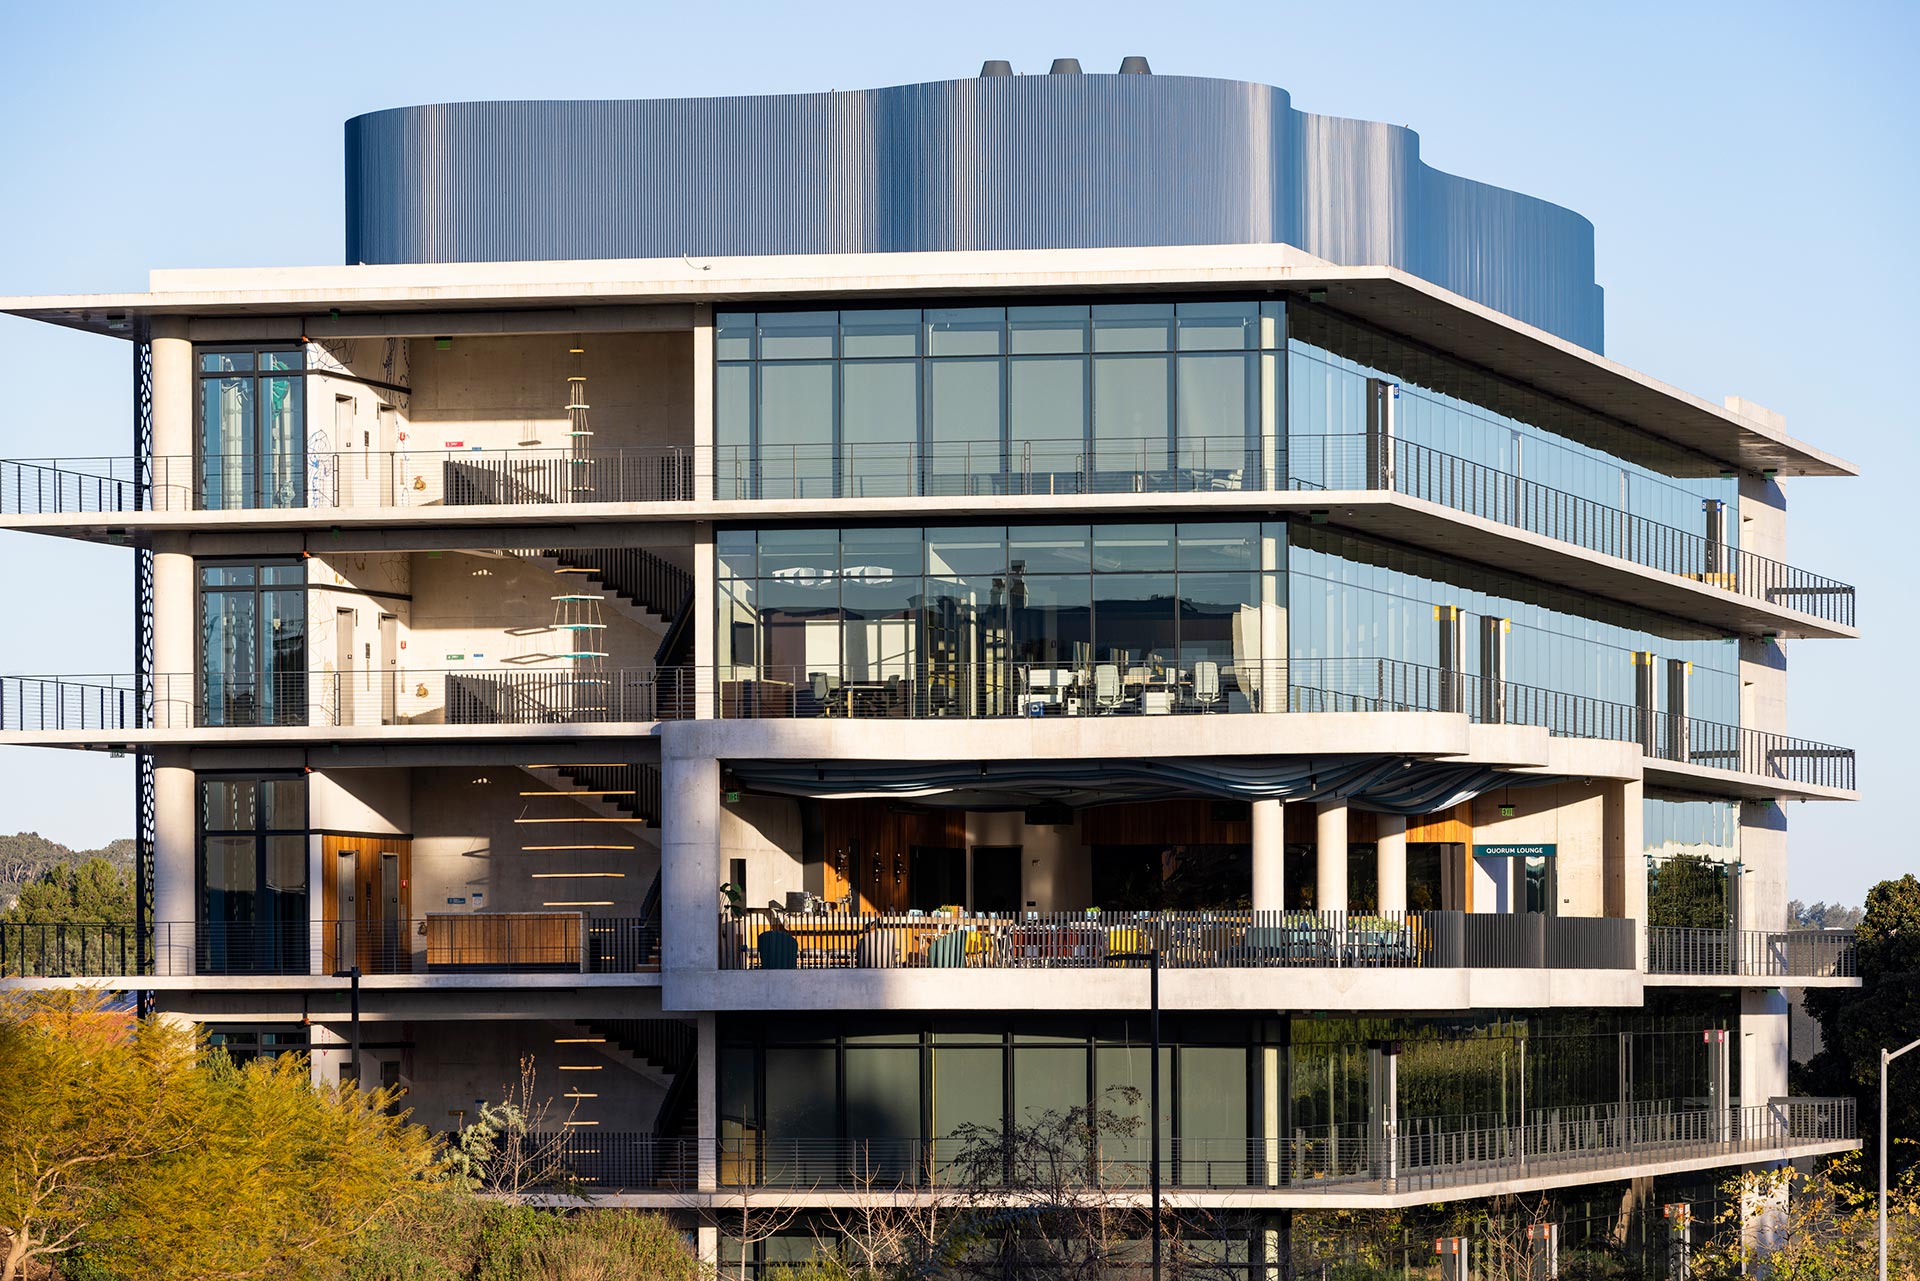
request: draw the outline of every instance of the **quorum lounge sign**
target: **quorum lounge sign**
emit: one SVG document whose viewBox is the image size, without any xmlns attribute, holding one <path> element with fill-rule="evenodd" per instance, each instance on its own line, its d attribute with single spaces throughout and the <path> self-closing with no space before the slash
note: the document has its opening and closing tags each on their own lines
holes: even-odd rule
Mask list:
<svg viewBox="0 0 1920 1281">
<path fill-rule="evenodd" d="M 1511 844 L 1477 844 L 1472 847 L 1475 858 L 1502 857 L 1552 857 L 1556 855 L 1558 845 L 1551 843 L 1515 843 Z"/>
</svg>

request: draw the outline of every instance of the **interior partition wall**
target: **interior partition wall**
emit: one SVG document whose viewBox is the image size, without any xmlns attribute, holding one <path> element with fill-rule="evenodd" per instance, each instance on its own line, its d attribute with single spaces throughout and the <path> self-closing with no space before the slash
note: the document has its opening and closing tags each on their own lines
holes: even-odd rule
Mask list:
<svg viewBox="0 0 1920 1281">
<path fill-rule="evenodd" d="M 951 494 L 1060 494 L 1272 488 L 1279 471 L 1278 407 L 1284 403 L 1284 304 L 1276 300 L 1198 299 L 1032 305 L 722 312 L 715 317 L 716 498 L 821 498 Z"/>
</svg>

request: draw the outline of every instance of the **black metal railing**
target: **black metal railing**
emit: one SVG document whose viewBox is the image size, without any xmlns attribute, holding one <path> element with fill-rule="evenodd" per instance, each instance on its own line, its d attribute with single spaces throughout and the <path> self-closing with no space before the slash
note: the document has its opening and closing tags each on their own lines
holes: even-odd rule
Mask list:
<svg viewBox="0 0 1920 1281">
<path fill-rule="evenodd" d="M 207 681 L 187 675 L 156 675 L 149 712 L 131 677 L 0 677 L 0 730 L 26 732 L 298 726 L 641 723 L 692 718 L 701 697 L 719 718 L 833 718 L 878 719 L 1194 715 L 1270 712 L 1321 713 L 1407 711 L 1465 714 L 1477 723 L 1540 726 L 1555 735 L 1634 743 L 1651 759 L 1842 790 L 1856 786 L 1853 749 L 1393 659 L 1327 658 L 1148 665 L 945 664 L 886 674 L 774 666 L 596 670 L 571 668 L 295 673 L 269 681 Z"/>
<path fill-rule="evenodd" d="M 826 445 L 468 450 L 306 452 L 286 459 L 154 457 L 151 491 L 142 499 L 129 458 L 0 461 L 0 515 L 126 511 L 143 502 L 154 510 L 295 509 L 690 501 L 700 497 L 699 462 L 710 454 L 714 499 L 761 501 L 933 496 L 1078 495 L 1299 490 L 1394 492 L 1844 626 L 1855 623 L 1854 587 L 1626 510 L 1404 439 L 1350 433 L 1262 440 L 1245 435 L 1099 442 L 971 441 L 830 446 Z"/>
<path fill-rule="evenodd" d="M 1456 1117 L 1403 1118 L 1377 1129 L 1364 1124 L 1300 1128 L 1278 1137 L 1165 1137 L 1160 1144 L 1163 1183 L 1181 1189 L 1256 1190 L 1282 1188 L 1304 1193 L 1419 1192 L 1461 1194 L 1520 1178 L 1579 1173 L 1620 1177 L 1654 1163 L 1791 1156 L 1858 1141 L 1857 1109 L 1850 1098 L 1782 1098 L 1755 1106 L 1716 1108 L 1678 1099 L 1536 1109 L 1520 1120 Z M 585 1129 L 535 1140 L 559 1166 L 548 1187 L 597 1194 L 658 1188 L 693 1190 L 706 1163 L 716 1189 L 846 1189 L 886 1193 L 899 1188 L 957 1187 L 970 1166 L 993 1162 L 992 1137 L 789 1139 L 754 1132 L 699 1139 Z M 1096 1138 L 1072 1155 L 1070 1183 L 1083 1189 L 1135 1194 L 1149 1186 L 1151 1145 L 1145 1135 Z"/>
<path fill-rule="evenodd" d="M 1224 910 L 1150 913 L 1016 913 L 990 915 L 839 912 L 788 913 L 754 910 L 719 918 L 718 963 L 720 969 L 1070 969 L 1143 968 L 1155 948 L 1165 969 L 1416 968 L 1635 969 L 1636 922 L 1622 919 L 1480 914 L 1443 911 L 1382 913 Z"/>
<path fill-rule="evenodd" d="M 1649 927 L 1647 973 L 1653 974 L 1777 978 L 1858 978 L 1856 934 L 1851 930 L 1801 930 L 1767 931 L 1666 927 Z"/>
<path fill-rule="evenodd" d="M 269 923 L 243 922 L 158 922 L 142 945 L 132 924 L 0 924 L 0 977 L 85 978 L 152 976 L 331 974 L 357 965 L 365 974 L 496 973 L 636 973 L 656 968 L 661 928 L 657 918 L 590 916 L 582 912 L 549 910 L 539 912 L 440 914 L 411 919 Z"/>
</svg>

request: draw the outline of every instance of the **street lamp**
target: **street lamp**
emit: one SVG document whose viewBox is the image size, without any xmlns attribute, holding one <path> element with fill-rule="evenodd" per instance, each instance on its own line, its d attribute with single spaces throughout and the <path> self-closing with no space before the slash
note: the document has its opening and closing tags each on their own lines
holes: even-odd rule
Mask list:
<svg viewBox="0 0 1920 1281">
<path fill-rule="evenodd" d="M 1880 1049 L 1879 1100 L 1878 1218 L 1878 1281 L 1887 1281 L 1887 1150 L 1888 1146 L 1887 1107 L 1887 1081 L 1889 1066 L 1892 1061 L 1920 1046 L 1920 1040 L 1916 1040 L 1894 1051 Z"/>
<path fill-rule="evenodd" d="M 1159 985 L 1161 949 L 1158 936 L 1160 923 L 1157 917 L 1153 923 L 1154 939 L 1144 953 L 1138 951 L 1116 954 L 1112 959 L 1131 961 L 1145 960 L 1149 965 L 1150 1047 L 1150 1080 L 1149 1097 L 1150 1155 L 1149 1164 L 1151 1209 L 1152 1281 L 1160 1281 L 1162 1272 L 1163 1232 L 1161 1220 L 1162 1200 L 1162 1183 L 1160 1137 L 1160 1010 Z"/>
</svg>

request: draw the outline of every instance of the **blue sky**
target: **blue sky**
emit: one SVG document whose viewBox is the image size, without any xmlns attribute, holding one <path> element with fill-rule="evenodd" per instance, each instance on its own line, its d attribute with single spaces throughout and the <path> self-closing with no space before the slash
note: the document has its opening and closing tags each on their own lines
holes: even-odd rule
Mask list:
<svg viewBox="0 0 1920 1281">
<path fill-rule="evenodd" d="M 1914 843 L 1897 816 L 1920 710 L 1920 680 L 1899 656 L 1916 626 L 1911 551 L 1891 517 L 1913 503 L 1920 458 L 1903 384 L 1916 322 L 1915 206 L 1920 129 L 1911 56 L 1920 45 L 1920 7 L 1904 4 L 1077 4 L 859 5 L 417 4 L 74 6 L 0 2 L 0 294 L 140 289 L 151 267 L 333 264 L 342 258 L 341 123 L 351 114 L 408 103 L 481 98 L 641 97 L 827 90 L 969 76 L 990 56 L 1036 72 L 1061 55 L 1103 72 L 1138 52 L 1159 72 L 1277 83 L 1301 109 L 1413 126 L 1429 163 L 1569 205 L 1595 222 L 1610 356 L 1712 399 L 1736 392 L 1786 414 L 1791 432 L 1862 464 L 1864 479 L 1792 482 L 1790 561 L 1858 585 L 1867 640 L 1790 645 L 1792 731 L 1861 749 L 1861 804 L 1790 806 L 1794 895 L 1857 902 L 1872 881 L 1915 868 Z M 128 553 L 0 534 L 0 672 L 126 672 L 132 663 Z M 0 319 L 0 458 L 124 454 L 130 438 L 126 345 Z M 0 831 L 31 829 L 79 846 L 131 833 L 127 762 L 49 751 L 0 749 Z"/>
</svg>

